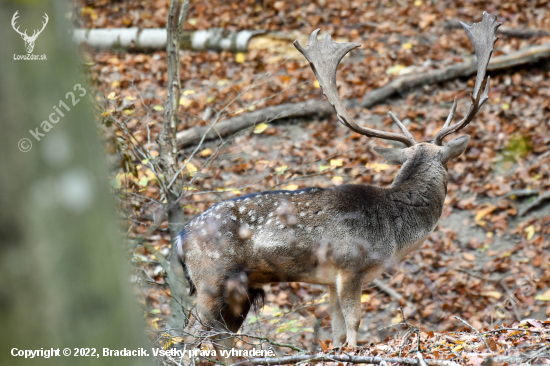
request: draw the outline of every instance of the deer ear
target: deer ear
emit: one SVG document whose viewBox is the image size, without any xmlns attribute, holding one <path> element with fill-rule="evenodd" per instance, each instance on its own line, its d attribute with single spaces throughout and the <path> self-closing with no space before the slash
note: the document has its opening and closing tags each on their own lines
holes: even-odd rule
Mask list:
<svg viewBox="0 0 550 366">
<path fill-rule="evenodd" d="M 450 160 L 458 157 L 463 154 L 468 144 L 470 139 L 470 135 L 464 135 L 450 141 L 449 143 L 440 150 L 440 159 L 442 164 L 445 165 Z"/>
<path fill-rule="evenodd" d="M 393 165 L 401 165 L 405 162 L 407 158 L 405 153 L 405 149 L 390 148 L 378 147 L 374 147 L 374 150 L 380 155 L 389 163 Z"/>
</svg>

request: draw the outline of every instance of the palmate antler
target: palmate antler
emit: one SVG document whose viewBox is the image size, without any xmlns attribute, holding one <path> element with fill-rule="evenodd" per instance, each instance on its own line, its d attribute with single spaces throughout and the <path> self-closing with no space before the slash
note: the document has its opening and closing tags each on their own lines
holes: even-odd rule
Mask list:
<svg viewBox="0 0 550 366">
<path fill-rule="evenodd" d="M 490 77 L 487 77 L 483 93 L 480 93 L 485 77 L 488 64 L 493 52 L 494 45 L 499 38 L 494 35 L 501 23 L 496 22 L 496 15 L 493 19 L 487 12 L 483 12 L 483 18 L 481 23 L 474 23 L 471 27 L 464 23 L 460 22 L 467 34 L 474 48 L 477 59 L 477 71 L 476 80 L 473 93 L 471 96 L 471 105 L 468 112 L 461 121 L 449 127 L 454 115 L 457 103 L 455 98 L 451 111 L 442 129 L 436 135 L 433 141 L 434 145 L 441 145 L 444 137 L 450 134 L 458 131 L 470 123 L 488 97 Z"/>
<path fill-rule="evenodd" d="M 339 98 L 336 82 L 336 74 L 339 63 L 346 54 L 361 45 L 348 42 L 338 43 L 334 42 L 330 35 L 325 35 L 321 41 L 318 41 L 317 36 L 320 29 L 316 29 L 311 35 L 309 44 L 305 49 L 295 40 L 294 45 L 307 59 L 317 78 L 325 96 L 334 108 L 338 116 L 340 122 L 352 130 L 360 134 L 370 137 L 376 137 L 389 140 L 399 141 L 408 146 L 414 146 L 416 142 L 413 137 L 401 122 L 397 118 L 393 113 L 389 112 L 390 117 L 400 128 L 403 132 L 403 134 L 381 131 L 365 127 L 359 126 L 349 114 Z"/>
<path fill-rule="evenodd" d="M 322 40 L 318 41 L 317 36 L 320 29 L 316 29 L 311 35 L 309 44 L 305 49 L 295 40 L 294 45 L 307 59 L 317 78 L 325 96 L 334 108 L 341 123 L 357 133 L 370 137 L 399 141 L 410 147 L 417 143 L 407 129 L 391 111 L 389 115 L 401 130 L 403 134 L 381 131 L 359 126 L 349 114 L 340 100 L 336 84 L 336 74 L 339 63 L 348 52 L 360 46 L 359 44 L 347 42 L 339 43 L 334 42 L 330 35 L 325 35 Z M 496 15 L 493 19 L 484 11 L 482 23 L 475 23 L 471 26 L 461 23 L 473 45 L 477 57 L 478 67 L 474 91 L 471 97 L 472 103 L 466 116 L 459 122 L 451 126 L 450 125 L 456 111 L 457 103 L 455 98 L 451 111 L 443 127 L 436 135 L 432 142 L 437 145 L 441 145 L 444 137 L 461 129 L 468 125 L 484 103 L 488 99 L 489 77 L 487 79 L 483 93 L 480 93 L 494 45 L 498 38 L 494 36 L 496 30 L 501 24 L 496 21 Z"/>
</svg>

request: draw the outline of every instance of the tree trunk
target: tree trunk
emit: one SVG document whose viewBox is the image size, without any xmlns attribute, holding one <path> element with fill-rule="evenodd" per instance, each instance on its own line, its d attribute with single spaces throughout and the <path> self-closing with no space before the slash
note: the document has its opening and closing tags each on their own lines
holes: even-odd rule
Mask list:
<svg viewBox="0 0 550 366">
<path fill-rule="evenodd" d="M 4 1 L 0 6 L 0 24 L 8 25 L 16 9 L 27 24 L 39 24 L 45 11 L 49 17 L 49 23 L 37 39 L 34 49 L 36 55 L 46 54 L 48 60 L 40 61 L 13 60 L 15 54 L 26 54 L 23 41 L 19 35 L 10 29 L 4 32 L 0 52 L 0 102 L 4 130 L 0 134 L 0 243 L 0 322 L 2 329 L 0 337 L 0 365 L 144 365 L 153 362 L 145 357 L 103 357 L 103 348 L 136 350 L 143 346 L 152 355 L 144 336 L 145 323 L 139 313 L 136 299 L 131 294 L 130 269 L 123 257 L 122 242 L 107 181 L 105 158 L 89 106 L 90 92 L 83 95 L 86 85 L 78 67 L 76 52 L 66 41 L 65 2 L 56 3 L 57 13 L 50 2 L 38 1 L 31 7 Z M 12 348 L 21 350 L 60 349 L 60 356 L 30 361 L 24 357 L 12 357 Z M 74 357 L 75 348 L 95 348 L 100 357 Z M 63 356 L 64 347 L 73 354 L 69 357 Z M 74 93 L 75 106 L 70 93 Z M 29 130 L 38 135 L 36 139 Z"/>
</svg>

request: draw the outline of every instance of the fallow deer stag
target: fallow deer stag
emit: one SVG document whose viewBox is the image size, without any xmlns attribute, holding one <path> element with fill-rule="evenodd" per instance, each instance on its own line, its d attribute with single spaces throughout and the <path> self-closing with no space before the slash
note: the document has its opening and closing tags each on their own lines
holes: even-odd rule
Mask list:
<svg viewBox="0 0 550 366">
<path fill-rule="evenodd" d="M 339 97 L 336 84 L 337 67 L 344 56 L 359 45 L 354 43 L 336 43 L 327 34 L 320 42 L 317 37 L 319 28 L 311 34 L 310 43 L 305 49 L 295 41 L 294 45 L 308 60 L 328 101 L 332 104 L 341 123 L 357 133 L 367 136 L 402 142 L 407 148 L 373 148 L 392 165 L 403 165 L 389 188 L 355 184 L 346 184 L 327 189 L 312 187 L 294 191 L 267 191 L 220 202 L 189 222 L 176 240 L 174 247 L 187 275 L 192 290 L 197 292 L 197 314 L 191 323 L 198 327 L 212 327 L 222 332 L 237 332 L 251 307 L 262 300 L 262 284 L 274 282 L 302 282 L 326 285 L 329 289 L 334 345 L 356 346 L 358 329 L 361 319 L 360 302 L 362 285 L 378 276 L 389 261 L 399 260 L 420 246 L 434 230 L 441 215 L 447 190 L 446 163 L 464 153 L 470 138 L 467 134 L 443 144 L 444 137 L 467 127 L 488 97 L 489 83 L 486 71 L 496 41 L 495 32 L 500 24 L 484 11 L 482 21 L 471 26 L 461 23 L 473 45 L 477 59 L 477 76 L 468 112 L 458 123 L 450 125 L 457 107 L 456 97 L 444 126 L 431 141 L 418 142 L 393 113 L 388 113 L 403 133 L 386 132 L 359 126 L 345 109 Z"/>
</svg>

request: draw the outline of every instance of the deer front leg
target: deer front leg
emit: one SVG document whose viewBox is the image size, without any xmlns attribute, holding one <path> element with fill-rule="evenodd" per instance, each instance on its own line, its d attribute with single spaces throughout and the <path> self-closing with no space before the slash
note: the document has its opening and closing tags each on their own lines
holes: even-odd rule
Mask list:
<svg viewBox="0 0 550 366">
<path fill-rule="evenodd" d="M 196 343 L 196 341 L 206 336 L 210 333 L 209 337 L 218 359 L 228 365 L 235 363 L 231 355 L 224 355 L 221 350 L 232 350 L 233 342 L 229 336 L 225 322 L 220 316 L 224 305 L 222 287 L 211 286 L 206 289 L 198 289 L 197 304 L 197 313 L 188 326 L 186 333 L 191 334 L 183 340 L 188 344 Z"/>
<path fill-rule="evenodd" d="M 330 294 L 330 309 L 332 330 L 333 336 L 333 340 L 334 346 L 339 347 L 345 343 L 346 339 L 346 323 L 343 315 L 338 296 L 338 292 L 335 286 L 329 286 Z"/>
<path fill-rule="evenodd" d="M 347 345 L 355 347 L 357 344 L 357 334 L 361 319 L 361 298 L 363 275 L 359 275 L 356 273 L 339 273 L 337 279 L 337 288 L 339 301 L 342 313 L 345 320 L 346 328 L 346 339 Z"/>
</svg>

